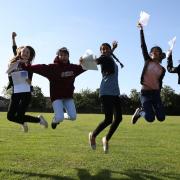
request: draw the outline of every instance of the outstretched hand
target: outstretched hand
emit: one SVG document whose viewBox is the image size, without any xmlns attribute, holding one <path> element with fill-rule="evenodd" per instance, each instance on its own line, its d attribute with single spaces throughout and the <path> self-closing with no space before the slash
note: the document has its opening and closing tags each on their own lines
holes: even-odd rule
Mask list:
<svg viewBox="0 0 180 180">
<path fill-rule="evenodd" d="M 141 23 L 139 21 L 137 24 L 137 27 L 141 29 L 142 31 L 143 29 L 143 27 Z"/>
<path fill-rule="evenodd" d="M 84 58 L 80 57 L 79 62 L 80 65 L 84 64 L 83 63 L 83 59 Z"/>
<path fill-rule="evenodd" d="M 118 44 L 118 41 L 113 41 L 112 44 L 112 51 L 113 51 L 117 48 Z"/>
<path fill-rule="evenodd" d="M 12 32 L 12 39 L 15 39 L 16 35 L 17 36 L 16 32 Z"/>
</svg>

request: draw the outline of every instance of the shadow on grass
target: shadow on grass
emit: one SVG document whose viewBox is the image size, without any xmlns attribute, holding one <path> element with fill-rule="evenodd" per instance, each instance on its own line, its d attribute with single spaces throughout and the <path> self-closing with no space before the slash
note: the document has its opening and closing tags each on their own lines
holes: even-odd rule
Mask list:
<svg viewBox="0 0 180 180">
<path fill-rule="evenodd" d="M 166 179 L 179 180 L 180 178 L 180 174 L 170 173 L 167 172 L 167 173 L 158 172 L 158 170 L 156 171 L 145 170 L 139 169 L 131 169 L 127 170 L 121 173 L 121 174 L 125 175 L 131 179 L 145 180 L 149 179 L 156 180 L 162 180 Z"/>
<path fill-rule="evenodd" d="M 166 179 L 173 180 L 179 180 L 180 178 L 180 174 L 166 173 L 161 173 L 156 171 L 152 171 L 139 169 L 130 169 L 123 171 L 113 171 L 105 169 L 100 170 L 96 175 L 91 175 L 87 169 L 80 169 L 76 168 L 77 174 L 79 180 L 145 180 L 149 179 L 154 180 L 162 180 Z M 39 179 L 44 178 L 54 180 L 76 180 L 72 178 L 67 176 L 67 177 L 60 176 L 40 173 L 26 172 L 14 170 L 10 170 L 0 169 L 0 173 L 2 172 L 7 174 L 16 175 L 22 175 L 23 179 L 26 179 L 34 177 L 35 178 Z M 112 178 L 112 174 L 117 174 L 119 175 L 115 175 L 119 178 Z"/>
<path fill-rule="evenodd" d="M 22 175 L 23 179 L 26 179 L 34 177 L 34 178 L 39 179 L 43 178 L 48 179 L 46 178 L 53 180 L 76 180 L 74 179 L 69 177 L 65 177 L 56 175 L 52 175 L 40 173 L 27 172 L 14 170 L 8 170 L 0 169 L 0 173 L 2 172 L 8 174 L 6 175 L 11 174 L 13 178 L 13 175 Z M 4 178 L 6 178 L 5 176 Z"/>
<path fill-rule="evenodd" d="M 77 174 L 80 180 L 145 180 L 149 179 L 154 180 L 162 180 L 166 179 L 179 180 L 180 178 L 180 174 L 166 173 L 162 173 L 155 171 L 144 170 L 140 169 L 136 169 L 132 170 L 130 169 L 123 171 L 113 171 L 105 169 L 98 172 L 99 173 L 93 176 L 85 169 L 75 169 L 78 171 Z M 112 174 L 119 174 L 118 177 L 119 178 L 112 178 Z"/>
</svg>

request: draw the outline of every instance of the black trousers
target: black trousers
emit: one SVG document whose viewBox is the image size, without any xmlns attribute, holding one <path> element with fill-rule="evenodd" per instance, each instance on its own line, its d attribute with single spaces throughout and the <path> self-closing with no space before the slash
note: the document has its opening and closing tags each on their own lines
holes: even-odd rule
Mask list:
<svg viewBox="0 0 180 180">
<path fill-rule="evenodd" d="M 39 123 L 40 121 L 41 120 L 37 117 L 29 116 L 30 115 L 25 115 L 26 112 L 31 100 L 31 94 L 30 92 L 27 92 L 23 93 L 16 93 L 12 94 L 10 101 L 9 108 L 8 106 L 7 119 L 10 121 L 17 122 L 15 123 L 23 124 L 24 122 L 28 122 Z"/>
<path fill-rule="evenodd" d="M 105 95 L 106 96 L 101 96 L 101 101 L 103 106 L 105 117 L 104 121 L 101 122 L 93 132 L 93 136 L 95 137 L 103 130 L 108 126 L 111 124 L 110 128 L 106 136 L 107 141 L 110 140 L 110 139 L 116 130 L 122 120 L 121 103 L 120 98 L 119 96 L 115 96 Z M 113 114 L 114 116 L 114 121 L 113 118 Z"/>
</svg>

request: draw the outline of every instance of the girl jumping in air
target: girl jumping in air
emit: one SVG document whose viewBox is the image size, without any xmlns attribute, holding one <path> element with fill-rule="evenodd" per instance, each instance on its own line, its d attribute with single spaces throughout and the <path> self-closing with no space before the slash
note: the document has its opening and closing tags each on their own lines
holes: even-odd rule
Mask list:
<svg viewBox="0 0 180 180">
<path fill-rule="evenodd" d="M 46 129 L 48 126 L 48 124 L 43 117 L 44 116 L 34 117 L 29 115 L 25 115 L 26 112 L 31 100 L 31 94 L 32 88 L 31 84 L 32 78 L 32 73 L 28 71 L 22 69 L 22 65 L 25 64 L 27 65 L 32 63 L 32 61 L 35 57 L 35 53 L 34 49 L 30 46 L 23 46 L 17 49 L 17 46 L 15 40 L 16 33 L 14 32 L 12 33 L 13 47 L 13 51 L 15 55 L 11 60 L 7 71 L 10 82 L 8 89 L 11 85 L 12 87 L 12 93 L 9 106 L 8 109 L 7 116 L 7 120 L 15 122 L 22 125 L 24 132 L 28 132 L 28 129 L 27 122 L 35 123 L 39 123 L 45 127 Z"/>
<path fill-rule="evenodd" d="M 84 72 L 84 71 L 81 65 L 71 64 L 69 61 L 69 52 L 67 48 L 63 47 L 64 48 L 59 49 L 56 57 L 53 64 L 46 65 L 44 64 L 32 65 L 28 64 L 22 68 L 32 72 L 36 73 L 45 77 L 49 80 L 50 84 L 50 97 L 51 99 L 54 112 L 54 117 L 51 124 L 53 130 L 54 129 L 55 129 L 59 123 L 63 121 L 64 119 L 75 120 L 76 118 L 76 110 L 73 98 L 74 86 L 74 84 L 75 78 L 79 75 Z M 65 109 L 67 113 L 64 113 L 64 109 Z"/>
<path fill-rule="evenodd" d="M 165 54 L 159 46 L 152 47 L 149 55 L 145 41 L 143 29 L 143 27 L 139 22 L 138 26 L 140 29 L 141 46 L 145 64 L 142 72 L 141 79 L 142 88 L 141 89 L 141 98 L 140 96 L 141 103 L 142 108 L 137 108 L 133 116 L 132 117 L 132 124 L 135 124 L 142 115 L 145 119 L 145 120 L 149 122 L 153 122 L 155 120 L 155 116 L 160 121 L 164 121 L 165 119 L 165 114 L 164 107 L 161 100 L 160 93 L 162 86 L 162 80 L 165 74 L 165 68 L 161 65 L 161 61 L 165 58 Z"/>
<path fill-rule="evenodd" d="M 106 154 L 108 151 L 108 143 L 114 133 L 118 127 L 120 122 L 122 121 L 122 117 L 120 95 L 120 91 L 118 83 L 118 67 L 114 59 L 118 62 L 120 63 L 121 67 L 123 67 L 123 65 L 116 57 L 113 53 L 114 50 L 117 46 L 117 42 L 113 42 L 113 47 L 111 50 L 111 46 L 107 43 L 103 43 L 100 47 L 101 56 L 100 57 L 96 59 L 97 64 L 101 65 L 102 80 L 100 86 L 99 95 L 103 106 L 105 117 L 105 119 L 97 126 L 95 130 L 89 133 L 89 142 L 90 146 L 94 151 L 96 148 L 96 138 L 100 132 L 102 132 L 106 127 L 110 125 L 110 128 L 106 136 L 102 138 L 103 149 Z M 114 116 L 114 121 L 113 118 L 113 114 Z"/>
</svg>

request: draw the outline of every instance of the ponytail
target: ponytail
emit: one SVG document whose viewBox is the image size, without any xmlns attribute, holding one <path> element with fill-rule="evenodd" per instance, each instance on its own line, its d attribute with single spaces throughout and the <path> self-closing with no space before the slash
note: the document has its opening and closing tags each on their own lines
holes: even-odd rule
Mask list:
<svg viewBox="0 0 180 180">
<path fill-rule="evenodd" d="M 119 60 L 113 53 L 112 51 L 111 54 L 111 55 L 116 61 L 117 62 L 120 64 L 121 68 L 125 67 L 124 66 Z"/>
</svg>

